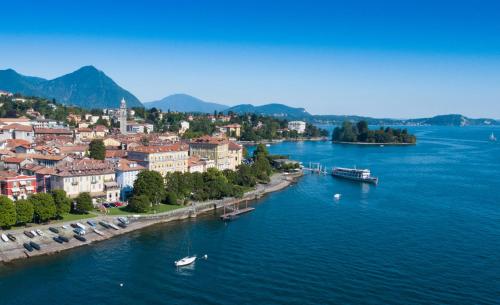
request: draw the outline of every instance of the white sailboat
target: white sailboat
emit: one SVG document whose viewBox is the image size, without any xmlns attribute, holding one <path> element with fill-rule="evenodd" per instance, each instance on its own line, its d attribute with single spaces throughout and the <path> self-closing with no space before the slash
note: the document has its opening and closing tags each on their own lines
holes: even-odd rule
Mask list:
<svg viewBox="0 0 500 305">
<path fill-rule="evenodd" d="M 181 259 L 174 262 L 176 267 L 181 267 L 190 265 L 194 263 L 197 257 L 195 256 L 197 255 L 190 256 L 190 248 L 191 244 L 189 240 L 188 245 L 188 252 L 187 256 Z"/>
<path fill-rule="evenodd" d="M 494 134 L 495 133 L 491 133 L 490 138 L 489 136 L 490 141 L 497 141 L 497 139 Z"/>
</svg>

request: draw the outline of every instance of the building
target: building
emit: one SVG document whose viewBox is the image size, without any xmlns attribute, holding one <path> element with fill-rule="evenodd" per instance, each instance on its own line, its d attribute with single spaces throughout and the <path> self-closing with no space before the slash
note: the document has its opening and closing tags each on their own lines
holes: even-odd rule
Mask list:
<svg viewBox="0 0 500 305">
<path fill-rule="evenodd" d="M 23 199 L 27 199 L 31 195 L 36 193 L 36 176 L 20 175 L 15 172 L 7 171 L 0 171 L 0 193 L 5 196 L 13 200 Z"/>
<path fill-rule="evenodd" d="M 26 156 L 31 159 L 32 159 L 34 164 L 42 166 L 49 168 L 53 168 L 62 163 L 67 162 L 72 162 L 73 158 L 63 155 L 38 154 L 30 154 Z"/>
<path fill-rule="evenodd" d="M 124 98 L 123 97 L 120 103 L 119 114 L 118 114 L 120 126 L 120 133 L 122 134 L 126 134 L 127 132 L 127 111 L 126 102 Z"/>
<path fill-rule="evenodd" d="M 235 170 L 238 166 L 242 164 L 243 160 L 243 148 L 242 146 L 231 141 L 230 141 L 228 145 L 228 154 L 230 165 L 230 169 Z"/>
<path fill-rule="evenodd" d="M 207 159 L 215 161 L 216 168 L 220 170 L 230 169 L 234 169 L 230 165 L 228 146 L 229 142 L 226 138 L 219 137 L 203 136 L 204 137 L 197 138 L 193 140 L 189 143 L 190 156 L 196 156 Z"/>
<path fill-rule="evenodd" d="M 306 122 L 302 121 L 291 121 L 289 122 L 288 123 L 288 129 L 291 131 L 297 131 L 297 133 L 302 134 L 305 132 L 306 126 Z"/>
<path fill-rule="evenodd" d="M 181 143 L 175 143 L 162 146 L 137 146 L 128 150 L 128 160 L 135 161 L 146 169 L 156 171 L 160 173 L 163 176 L 171 172 L 181 172 L 183 173 L 188 171 L 189 147 Z"/>
<path fill-rule="evenodd" d="M 227 125 L 219 127 L 220 132 L 224 133 L 229 137 L 234 137 L 239 138 L 241 135 L 241 125 L 237 124 L 230 124 L 228 125 Z"/>
<path fill-rule="evenodd" d="M 206 172 L 209 168 L 214 168 L 215 166 L 215 161 L 204 158 L 201 158 L 197 156 L 190 156 L 189 159 L 188 167 L 188 171 L 191 173 L 199 172 L 200 173 Z"/>
<path fill-rule="evenodd" d="M 180 126 L 179 133 L 181 134 L 185 133 L 190 127 L 190 123 L 187 121 L 182 121 L 180 122 Z"/>
<path fill-rule="evenodd" d="M 95 135 L 94 131 L 90 128 L 82 128 L 84 127 L 75 129 L 75 139 L 79 141 L 89 141 L 93 139 L 94 139 Z"/>
<path fill-rule="evenodd" d="M 136 179 L 140 171 L 144 170 L 145 168 L 134 161 L 124 159 L 120 159 L 116 164 L 116 172 L 115 170 L 116 177 L 116 181 L 120 189 L 120 196 L 121 200 L 127 200 L 130 196 L 133 190 L 133 186 Z"/>
<path fill-rule="evenodd" d="M 12 123 L 14 124 L 5 125 L 0 128 L 0 141 L 2 140 L 15 139 L 20 139 L 28 141 L 30 143 L 32 143 L 34 138 L 34 134 L 33 127 L 29 125 L 27 126 L 22 124 L 16 123 Z"/>
<path fill-rule="evenodd" d="M 19 118 L 0 118 L 0 126 L 8 125 L 13 124 L 18 124 L 26 126 L 31 126 L 31 120 L 25 117 L 21 117 Z"/>
<path fill-rule="evenodd" d="M 81 192 L 88 192 L 93 198 L 95 203 L 99 201 L 111 202 L 119 200 L 120 190 L 115 180 L 115 167 L 111 162 L 89 159 L 83 159 L 77 161 L 61 164 L 54 168 L 54 172 L 51 176 L 50 184 L 52 189 L 61 189 L 65 190 L 68 196 L 73 198 L 78 196 Z"/>
<path fill-rule="evenodd" d="M 146 134 L 152 133 L 154 129 L 154 124 L 144 123 L 145 124 L 133 122 L 129 122 L 128 124 L 127 122 L 127 132 L 130 133 L 148 133 Z"/>
</svg>

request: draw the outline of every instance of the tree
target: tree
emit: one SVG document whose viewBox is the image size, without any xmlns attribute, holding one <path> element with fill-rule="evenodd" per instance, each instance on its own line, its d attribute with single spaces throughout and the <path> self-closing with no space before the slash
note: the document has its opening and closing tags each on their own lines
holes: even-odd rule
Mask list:
<svg viewBox="0 0 500 305">
<path fill-rule="evenodd" d="M 168 192 L 166 196 L 165 203 L 168 204 L 173 205 L 177 205 L 177 198 L 176 194 L 172 192 Z"/>
<path fill-rule="evenodd" d="M 82 192 L 84 193 L 80 193 L 76 199 L 76 208 L 77 212 L 84 213 L 85 213 L 92 210 L 93 208 L 92 198 L 88 192 Z"/>
<path fill-rule="evenodd" d="M 22 224 L 30 222 L 33 220 L 34 212 L 34 208 L 32 202 L 28 200 L 21 199 L 21 200 L 16 201 L 15 205 L 16 211 L 16 223 L 18 224 Z"/>
<path fill-rule="evenodd" d="M 56 216 L 56 208 L 54 200 L 50 194 L 44 193 L 39 193 L 31 196 L 29 199 L 32 203 L 34 208 L 34 213 L 35 219 L 39 222 L 44 222 Z"/>
<path fill-rule="evenodd" d="M 128 208 L 131 212 L 144 213 L 148 212 L 151 207 L 151 203 L 149 200 L 148 196 L 144 195 L 134 195 L 131 199 L 129 203 Z"/>
<path fill-rule="evenodd" d="M 102 139 L 95 139 L 90 142 L 89 147 L 89 154 L 90 158 L 96 159 L 99 160 L 104 160 L 105 158 L 105 147 L 104 143 Z"/>
<path fill-rule="evenodd" d="M 13 201 L 7 197 L 2 195 L 1 197 L 0 195 L 0 227 L 9 227 L 15 224 L 16 222 L 16 210 Z"/>
<path fill-rule="evenodd" d="M 150 203 L 154 205 L 159 204 L 165 198 L 166 192 L 165 187 L 164 180 L 160 173 L 154 171 L 144 170 L 138 174 L 137 178 L 134 183 L 133 195 L 136 196 L 144 195 L 148 197 Z"/>
<path fill-rule="evenodd" d="M 54 200 L 55 206 L 56 204 L 56 213 L 59 217 L 66 213 L 69 213 L 71 209 L 71 199 L 67 197 L 67 195 L 65 191 L 61 189 L 56 189 L 58 190 L 53 190 L 51 194 Z"/>
</svg>

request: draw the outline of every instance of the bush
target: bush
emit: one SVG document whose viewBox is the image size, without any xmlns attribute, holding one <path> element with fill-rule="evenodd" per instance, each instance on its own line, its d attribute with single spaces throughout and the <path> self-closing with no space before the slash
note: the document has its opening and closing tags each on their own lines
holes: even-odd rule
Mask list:
<svg viewBox="0 0 500 305">
<path fill-rule="evenodd" d="M 143 170 L 138 176 L 134 183 L 133 196 L 145 196 L 148 198 L 148 202 L 152 204 L 157 204 L 163 201 L 165 196 L 165 190 L 164 179 L 161 174 L 155 171 Z"/>
<path fill-rule="evenodd" d="M 33 220 L 34 212 L 34 208 L 32 202 L 28 200 L 19 200 L 15 202 L 16 216 L 16 223 L 18 224 L 22 224 L 30 222 Z"/>
<path fill-rule="evenodd" d="M 149 200 L 148 196 L 144 195 L 134 195 L 129 202 L 128 208 L 130 212 L 144 213 L 148 212 L 151 207 L 151 203 Z"/>
<path fill-rule="evenodd" d="M 94 208 L 93 206 L 92 199 L 89 193 L 87 192 L 82 192 L 84 193 L 80 193 L 76 199 L 76 212 L 83 213 L 90 211 Z"/>
<path fill-rule="evenodd" d="M 7 197 L 2 195 L 1 197 L 0 195 L 0 227 L 9 227 L 15 224 L 16 222 L 16 210 L 14 204 L 11 199 Z"/>
<path fill-rule="evenodd" d="M 168 192 L 166 198 L 165 203 L 168 204 L 173 205 L 177 205 L 177 198 L 176 194 L 172 192 Z"/>
<path fill-rule="evenodd" d="M 67 197 L 67 195 L 65 191 L 61 189 L 57 189 L 59 190 L 53 190 L 51 194 L 54 200 L 54 202 L 56 206 L 56 212 L 57 216 L 60 216 L 66 213 L 69 213 L 71 209 L 71 199 Z"/>
<path fill-rule="evenodd" d="M 46 193 L 39 193 L 31 196 L 29 199 L 33 205 L 34 209 L 34 213 L 35 219 L 39 222 L 44 222 L 55 217 L 56 215 L 56 207 L 52 196 Z"/>
</svg>

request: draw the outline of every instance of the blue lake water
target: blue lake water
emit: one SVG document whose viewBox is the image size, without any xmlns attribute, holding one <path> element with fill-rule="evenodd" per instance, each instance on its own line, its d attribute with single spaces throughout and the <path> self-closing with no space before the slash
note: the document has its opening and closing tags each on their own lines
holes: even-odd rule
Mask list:
<svg viewBox="0 0 500 305">
<path fill-rule="evenodd" d="M 487 139 L 491 131 L 500 134 L 500 129 L 480 127 L 455 128 L 449 127 L 416 127 L 411 129 L 419 138 L 419 145 L 407 147 L 372 147 L 338 146 L 327 142 L 283 143 L 269 148 L 274 153 L 286 154 L 307 164 L 310 160 L 328 166 L 349 166 L 368 167 L 381 180 L 378 186 L 359 184 L 323 176 L 307 175 L 298 184 L 268 196 L 257 203 L 255 211 L 227 224 L 210 214 L 197 219 L 155 226 L 107 241 L 54 256 L 22 261 L 0 267 L 0 305 L 48 304 L 382 304 L 500 304 L 500 143 L 490 143 Z M 208 253 L 208 260 L 199 260 L 192 268 L 179 271 L 173 267 L 173 261 L 185 255 L 188 235 L 194 252 L 200 255 Z M 342 199 L 337 202 L 333 200 L 334 193 L 342 193 Z"/>
</svg>

